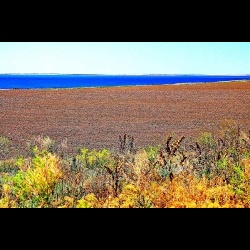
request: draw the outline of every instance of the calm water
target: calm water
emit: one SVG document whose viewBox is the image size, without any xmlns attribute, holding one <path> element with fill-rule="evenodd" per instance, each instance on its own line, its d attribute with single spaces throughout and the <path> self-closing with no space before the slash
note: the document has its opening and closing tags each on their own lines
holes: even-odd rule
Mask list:
<svg viewBox="0 0 250 250">
<path fill-rule="evenodd" d="M 0 74 L 0 89 L 11 89 L 15 88 L 24 89 L 51 88 L 67 88 L 90 87 L 124 86 L 147 85 L 169 84 L 186 83 L 209 82 L 227 81 L 234 80 L 250 80 L 250 75 L 231 76 L 225 75 L 218 76 L 206 75 L 137 75 L 84 75 L 61 75 L 53 74 L 49 75 L 29 74 L 21 75 L 23 74 Z"/>
</svg>

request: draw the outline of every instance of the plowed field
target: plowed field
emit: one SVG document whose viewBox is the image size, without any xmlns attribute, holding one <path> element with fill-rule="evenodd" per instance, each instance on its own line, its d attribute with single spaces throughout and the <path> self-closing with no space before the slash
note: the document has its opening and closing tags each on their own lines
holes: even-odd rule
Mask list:
<svg viewBox="0 0 250 250">
<path fill-rule="evenodd" d="M 102 88 L 65 89 L 29 90 L 0 90 L 0 135 L 6 136 L 16 145 L 24 145 L 34 136 L 40 135 L 49 136 L 57 142 L 67 138 L 69 146 L 73 148 L 80 145 L 90 148 L 119 148 L 119 135 L 133 135 L 136 146 L 154 145 L 163 142 L 166 136 L 171 133 L 178 137 L 183 135 L 187 137 L 195 137 L 204 131 L 217 131 L 222 119 L 232 119 L 239 124 L 242 129 L 250 130 L 250 81 L 242 82 L 212 83 L 150 86 Z"/>
</svg>

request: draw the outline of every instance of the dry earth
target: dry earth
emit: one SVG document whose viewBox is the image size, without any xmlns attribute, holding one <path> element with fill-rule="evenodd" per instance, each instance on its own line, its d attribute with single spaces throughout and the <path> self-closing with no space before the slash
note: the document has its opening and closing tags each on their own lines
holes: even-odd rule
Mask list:
<svg viewBox="0 0 250 250">
<path fill-rule="evenodd" d="M 223 119 L 233 119 L 244 130 L 250 130 L 250 81 L 234 82 L 169 85 L 130 87 L 63 89 L 31 90 L 0 90 L 0 135 L 6 136 L 16 145 L 24 146 L 34 136 L 41 135 L 48 136 L 57 141 L 61 141 L 66 138 L 70 147 L 82 146 L 99 149 L 105 147 L 110 149 L 119 147 L 119 135 L 129 134 L 134 137 L 136 146 L 154 145 L 163 142 L 167 135 L 173 132 L 175 136 L 197 137 L 202 131 L 218 131 L 219 125 Z"/>
</svg>

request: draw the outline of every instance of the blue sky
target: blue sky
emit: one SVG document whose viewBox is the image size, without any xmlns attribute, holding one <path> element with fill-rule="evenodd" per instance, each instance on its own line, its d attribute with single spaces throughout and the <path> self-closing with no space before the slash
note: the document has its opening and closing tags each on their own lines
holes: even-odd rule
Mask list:
<svg viewBox="0 0 250 250">
<path fill-rule="evenodd" d="M 95 74 L 199 74 L 218 75 L 222 74 L 233 75 L 250 74 L 250 42 L 0 42 L 0 73 L 50 73 Z"/>
</svg>

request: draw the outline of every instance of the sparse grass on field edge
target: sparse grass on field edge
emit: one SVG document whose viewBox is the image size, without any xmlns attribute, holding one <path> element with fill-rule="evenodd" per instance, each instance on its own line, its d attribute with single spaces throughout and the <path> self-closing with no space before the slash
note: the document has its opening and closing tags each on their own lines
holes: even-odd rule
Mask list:
<svg viewBox="0 0 250 250">
<path fill-rule="evenodd" d="M 118 137 L 120 147 L 116 152 L 105 149 L 98 150 L 79 147 L 78 152 L 73 155 L 68 154 L 67 139 L 57 144 L 51 138 L 40 136 L 34 138 L 28 143 L 26 156 L 12 157 L 8 155 L 11 142 L 3 136 L 0 137 L 0 207 L 13 208 L 25 208 L 29 207 L 40 208 L 52 207 L 61 208 L 170 208 L 208 207 L 213 208 L 217 207 L 230 208 L 236 207 L 248 209 L 250 200 L 250 132 L 241 131 L 238 125 L 233 120 L 224 120 L 221 124 L 220 136 L 216 137 L 212 132 L 203 132 L 197 139 L 192 141 L 184 136 L 175 139 L 173 135 L 166 136 L 165 142 L 156 146 L 151 146 L 136 148 L 134 137 L 126 134 Z"/>
</svg>

